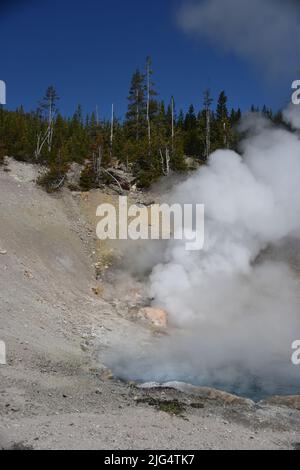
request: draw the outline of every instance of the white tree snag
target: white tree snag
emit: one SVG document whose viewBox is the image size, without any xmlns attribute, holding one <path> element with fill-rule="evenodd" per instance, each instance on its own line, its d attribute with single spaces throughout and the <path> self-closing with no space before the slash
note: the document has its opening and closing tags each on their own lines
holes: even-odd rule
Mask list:
<svg viewBox="0 0 300 470">
<path fill-rule="evenodd" d="M 54 127 L 55 109 L 55 105 L 53 96 L 50 93 L 49 98 L 49 104 L 47 105 L 48 113 L 47 120 L 48 124 L 47 128 L 45 132 L 40 132 L 37 137 L 37 143 L 35 153 L 35 157 L 37 160 L 40 156 L 43 148 L 46 143 L 48 146 L 48 152 L 50 153 L 52 149 L 53 137 Z"/>
<path fill-rule="evenodd" d="M 112 104 L 111 122 L 111 126 L 110 143 L 110 156 L 112 157 L 113 152 L 113 148 L 114 130 L 114 104 Z"/>
<path fill-rule="evenodd" d="M 100 180 L 101 173 L 102 157 L 102 148 L 100 145 L 98 148 L 98 154 L 94 153 L 93 154 L 93 166 L 95 177 L 96 183 L 99 184 Z"/>
<path fill-rule="evenodd" d="M 38 134 L 37 139 L 37 144 L 35 152 L 35 157 L 37 160 L 40 156 L 43 148 L 46 143 L 48 143 L 48 147 L 49 153 L 51 150 L 53 135 L 53 126 L 49 127 L 48 125 L 48 127 L 44 134 L 42 132 Z"/>
<path fill-rule="evenodd" d="M 170 173 L 170 153 L 168 148 L 166 148 L 166 175 L 168 176 Z"/>
<path fill-rule="evenodd" d="M 165 157 L 161 149 L 159 150 L 161 161 L 162 171 L 163 175 L 168 176 L 170 173 L 170 152 L 168 148 L 166 146 L 165 153 Z"/>
<path fill-rule="evenodd" d="M 52 109 L 53 105 L 52 96 L 50 96 L 49 106 L 48 123 L 48 137 L 47 141 L 48 143 L 48 152 L 50 153 L 52 148 L 53 134 L 53 114 Z"/>
<path fill-rule="evenodd" d="M 111 177 L 117 184 L 119 188 L 121 194 L 123 194 L 123 190 L 120 183 L 114 175 L 113 175 L 107 170 L 103 168 L 103 171 Z"/>
<path fill-rule="evenodd" d="M 211 105 L 213 101 L 210 94 L 210 90 L 209 89 L 204 92 L 204 104 L 205 110 L 206 126 L 205 147 L 205 158 L 208 159 L 211 152 Z"/>
<path fill-rule="evenodd" d="M 147 78 L 147 112 L 146 110 L 147 116 L 148 133 L 148 137 L 149 155 L 151 151 L 151 131 L 150 112 L 150 67 L 151 63 L 150 62 L 150 58 L 147 58 L 147 68 L 146 72 Z"/>
<path fill-rule="evenodd" d="M 174 119 L 175 106 L 174 103 L 174 98 L 172 95 L 171 102 L 172 120 L 171 125 L 171 129 L 172 147 L 172 155 L 174 152 L 174 142 L 175 136 Z"/>
<path fill-rule="evenodd" d="M 137 102 L 136 111 L 136 140 L 139 141 L 139 125 L 140 117 L 139 100 L 139 90 L 137 90 L 136 93 L 136 104 Z"/>
<path fill-rule="evenodd" d="M 224 148 L 227 148 L 228 147 L 227 136 L 227 128 L 225 120 L 223 123 L 224 137 Z"/>
</svg>

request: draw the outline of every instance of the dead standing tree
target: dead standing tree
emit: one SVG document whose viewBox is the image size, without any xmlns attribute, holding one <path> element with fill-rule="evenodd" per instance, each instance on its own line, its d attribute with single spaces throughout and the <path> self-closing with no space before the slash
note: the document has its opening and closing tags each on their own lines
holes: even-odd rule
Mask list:
<svg viewBox="0 0 300 470">
<path fill-rule="evenodd" d="M 98 153 L 93 152 L 93 168 L 95 176 L 95 180 L 97 185 L 99 184 L 101 175 L 102 156 L 102 148 L 101 144 L 98 148 Z"/>
<path fill-rule="evenodd" d="M 152 61 L 150 57 L 147 57 L 146 62 L 146 93 L 147 97 L 146 102 L 146 117 L 148 132 L 148 153 L 150 157 L 151 155 L 152 132 L 151 125 L 151 114 L 153 113 L 153 109 L 155 104 L 153 97 L 157 95 L 153 88 L 154 86 L 151 79 L 153 73 L 152 68 Z"/>
<path fill-rule="evenodd" d="M 112 159 L 113 154 L 113 150 L 114 132 L 114 104 L 112 104 L 111 120 L 111 124 L 110 141 L 110 159 Z"/>
<path fill-rule="evenodd" d="M 100 184 L 101 174 L 104 173 L 110 177 L 117 185 L 119 189 L 120 194 L 124 193 L 123 192 L 121 185 L 117 178 L 109 171 L 102 166 L 103 154 L 103 149 L 102 145 L 99 145 L 98 150 L 98 152 L 93 152 L 92 156 L 93 172 L 94 170 L 95 180 L 96 184 L 99 185 Z M 112 144 L 112 139 L 111 142 Z"/>
<path fill-rule="evenodd" d="M 39 133 L 37 137 L 37 143 L 35 153 L 35 158 L 38 159 L 40 158 L 42 150 L 47 143 L 48 147 L 49 154 L 52 150 L 53 137 L 54 125 L 55 118 L 57 111 L 56 104 L 59 98 L 54 87 L 50 86 L 47 90 L 44 98 L 40 106 L 40 111 L 46 113 L 47 126 L 46 130 Z"/>
<path fill-rule="evenodd" d="M 211 97 L 210 91 L 208 88 L 204 93 L 204 100 L 205 116 L 206 122 L 205 143 L 205 159 L 207 160 L 209 157 L 211 150 L 211 105 L 213 101 Z"/>
<path fill-rule="evenodd" d="M 150 73 L 151 61 L 149 57 L 148 56 L 146 66 L 147 92 L 147 98 L 146 115 L 148 131 L 148 148 L 149 154 L 150 156 L 151 148 L 151 131 L 150 112 Z"/>
<path fill-rule="evenodd" d="M 167 146 L 165 150 L 165 156 L 163 153 L 162 149 L 159 150 L 161 159 L 162 172 L 164 176 L 168 176 L 170 173 L 170 152 Z"/>
<path fill-rule="evenodd" d="M 139 135 L 140 115 L 140 103 L 139 105 L 140 94 L 138 88 L 136 91 L 136 140 L 138 143 L 139 139 Z"/>
<path fill-rule="evenodd" d="M 165 154 L 163 154 L 163 152 L 161 148 L 160 147 L 159 151 L 161 162 L 162 171 L 163 175 L 168 176 L 170 173 L 170 169 L 171 155 L 174 156 L 175 148 L 175 101 L 173 95 L 171 98 L 171 154 L 170 156 L 170 151 L 168 146 L 166 146 L 165 150 Z"/>
<path fill-rule="evenodd" d="M 174 150 L 175 132 L 175 103 L 173 95 L 171 98 L 171 131 L 172 149 L 172 155 L 174 155 Z"/>
</svg>

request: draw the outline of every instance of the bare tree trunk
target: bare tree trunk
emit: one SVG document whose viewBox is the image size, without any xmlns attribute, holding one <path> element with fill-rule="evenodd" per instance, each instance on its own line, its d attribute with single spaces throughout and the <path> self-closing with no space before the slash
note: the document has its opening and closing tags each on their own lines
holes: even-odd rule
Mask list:
<svg viewBox="0 0 300 470">
<path fill-rule="evenodd" d="M 61 188 L 63 185 L 66 179 L 66 175 L 63 175 L 57 184 L 53 186 L 52 187 L 53 190 L 57 190 Z"/>
<path fill-rule="evenodd" d="M 161 161 L 162 171 L 163 175 L 168 176 L 170 173 L 170 152 L 168 148 L 166 146 L 165 153 L 165 157 L 161 149 L 159 150 Z"/>
<path fill-rule="evenodd" d="M 117 184 L 119 188 L 121 194 L 123 194 L 123 190 L 120 183 L 114 175 L 113 175 L 107 170 L 103 168 L 103 171 L 111 177 Z"/>
<path fill-rule="evenodd" d="M 52 102 L 52 98 L 50 98 L 49 108 L 48 125 L 49 132 L 48 133 L 48 150 L 50 154 L 52 148 L 53 134 L 53 120 L 52 107 L 53 103 Z"/>
<path fill-rule="evenodd" d="M 166 175 L 168 176 L 170 173 L 170 153 L 168 148 L 166 148 Z"/>
<path fill-rule="evenodd" d="M 37 160 L 40 156 L 43 148 L 46 143 L 48 144 L 48 152 L 50 153 L 52 149 L 53 135 L 53 126 L 54 122 L 53 107 L 53 103 L 51 97 L 50 99 L 48 115 L 48 126 L 43 136 L 42 132 L 40 132 L 37 137 L 37 143 L 35 153 L 35 157 Z"/>
<path fill-rule="evenodd" d="M 137 125 L 136 134 L 136 140 L 139 141 L 139 122 L 140 118 L 139 101 L 139 90 L 137 90 L 136 93 L 137 104 L 136 115 L 136 127 Z"/>
<path fill-rule="evenodd" d="M 175 136 L 174 123 L 174 97 L 172 97 L 171 100 L 172 116 L 171 130 L 172 140 L 172 154 L 174 154 L 174 140 Z"/>
<path fill-rule="evenodd" d="M 210 155 L 211 137 L 210 118 L 210 110 L 208 107 L 206 110 L 206 147 L 205 156 L 207 160 L 209 156 Z"/>
<path fill-rule="evenodd" d="M 41 152 L 40 148 L 41 140 L 41 133 L 39 133 L 37 137 L 37 143 L 35 151 L 35 157 L 36 161 L 38 159 L 40 155 L 40 150 Z"/>
<path fill-rule="evenodd" d="M 102 148 L 103 147 L 99 146 L 98 150 L 98 154 L 97 156 L 94 152 L 93 155 L 93 168 L 94 170 L 96 183 L 99 184 L 100 180 L 101 173 L 102 157 Z"/>
<path fill-rule="evenodd" d="M 223 123 L 224 137 L 224 148 L 227 148 L 228 147 L 227 134 L 227 129 L 226 122 Z"/>
<path fill-rule="evenodd" d="M 53 128 L 48 127 L 44 135 L 43 136 L 42 132 L 38 134 L 37 139 L 37 144 L 35 152 L 35 156 L 36 160 L 40 157 L 42 150 L 45 144 L 48 142 L 48 149 L 50 152 L 52 147 L 50 145 L 50 151 L 49 148 L 49 141 L 52 145 L 53 132 Z"/>
<path fill-rule="evenodd" d="M 112 104 L 111 124 L 110 144 L 110 156 L 112 159 L 113 152 L 113 148 L 114 130 L 114 104 Z"/>
<path fill-rule="evenodd" d="M 151 131 L 150 112 L 150 61 L 151 60 L 147 59 L 147 114 L 148 134 L 148 138 L 149 154 L 150 156 L 151 148 Z"/>
<path fill-rule="evenodd" d="M 164 161 L 164 159 L 163 154 L 161 149 L 159 150 L 161 161 L 162 173 L 165 174 Z"/>
<path fill-rule="evenodd" d="M 206 125 L 205 147 L 205 156 L 206 160 L 208 159 L 211 152 L 211 105 L 213 101 L 210 94 L 210 90 L 209 89 L 204 92 L 204 105 L 205 109 Z"/>
</svg>

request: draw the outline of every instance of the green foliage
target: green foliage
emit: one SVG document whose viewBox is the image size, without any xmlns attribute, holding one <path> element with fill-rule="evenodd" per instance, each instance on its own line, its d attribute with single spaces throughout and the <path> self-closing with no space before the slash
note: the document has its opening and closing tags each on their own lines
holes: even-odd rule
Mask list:
<svg viewBox="0 0 300 470">
<path fill-rule="evenodd" d="M 176 399 L 170 400 L 162 400 L 158 398 L 150 397 L 146 397 L 144 398 L 140 398 L 137 400 L 137 404 L 146 404 L 150 406 L 155 408 L 156 410 L 164 412 L 174 416 L 183 417 L 186 410 L 185 404 L 181 403 L 180 401 Z"/>
<path fill-rule="evenodd" d="M 50 163 L 45 173 L 39 177 L 37 183 L 44 188 L 47 192 L 51 193 L 60 190 L 64 185 L 66 179 L 66 175 L 69 167 L 68 158 L 65 146 L 62 146 L 58 152 L 56 156 Z"/>
<path fill-rule="evenodd" d="M 6 150 L 3 142 L 0 141 L 0 165 L 3 165 L 5 162 Z"/>
<path fill-rule="evenodd" d="M 46 173 L 39 177 L 37 183 L 44 188 L 47 192 L 51 193 L 57 191 L 63 187 L 64 181 L 66 173 L 66 168 L 63 170 L 60 168 L 56 166 L 51 166 L 46 172 Z"/>
<path fill-rule="evenodd" d="M 97 188 L 98 185 L 96 181 L 96 176 L 91 165 L 92 164 L 88 164 L 84 169 L 81 174 L 80 181 L 80 187 L 82 191 L 89 191 L 89 190 Z"/>
<path fill-rule="evenodd" d="M 128 101 L 128 110 L 126 116 L 126 135 L 128 139 L 137 141 L 141 138 L 145 136 L 146 130 L 146 112 L 145 89 L 145 84 L 144 86 L 145 77 L 138 69 L 133 75 L 129 92 Z"/>
<path fill-rule="evenodd" d="M 53 86 L 48 87 L 43 99 L 35 111 L 27 114 L 21 106 L 13 112 L 0 107 L 0 165 L 4 160 L 4 155 L 12 156 L 21 161 L 46 164 L 48 170 L 38 182 L 48 190 L 52 191 L 62 179 L 70 163 L 75 162 L 84 165 L 80 183 L 81 190 L 88 190 L 99 186 L 100 177 L 95 168 L 95 156 L 101 154 L 101 169 L 107 169 L 116 161 L 121 162 L 133 172 L 140 188 L 146 188 L 159 178 L 169 173 L 187 171 L 186 157 L 196 165 L 188 165 L 195 168 L 207 161 L 208 155 L 218 148 L 238 149 L 240 138 L 238 124 L 241 118 L 241 109 L 228 111 L 228 99 L 224 90 L 220 94 L 215 109 L 212 108 L 212 99 L 209 91 L 205 91 L 203 107 L 197 111 L 192 104 L 186 113 L 182 110 L 177 114 L 173 98 L 168 102 L 158 99 L 153 80 L 152 60 L 148 57 L 144 71 L 136 70 L 131 80 L 128 98 L 128 109 L 124 121 L 114 120 L 114 137 L 111 145 L 111 120 L 99 120 L 98 111 L 84 117 L 80 104 L 76 109 L 72 117 L 66 118 L 60 114 L 57 106 L 59 98 Z M 282 115 L 264 107 L 261 112 L 276 123 L 282 124 Z M 38 137 L 45 140 L 38 158 L 36 156 Z M 101 174 L 101 184 L 112 183 L 110 179 L 103 170 Z M 48 141 L 49 122 L 51 125 L 51 146 Z M 210 132 L 209 147 L 207 141 L 208 120 Z M 252 107 L 251 111 L 258 112 L 258 108 Z"/>
</svg>

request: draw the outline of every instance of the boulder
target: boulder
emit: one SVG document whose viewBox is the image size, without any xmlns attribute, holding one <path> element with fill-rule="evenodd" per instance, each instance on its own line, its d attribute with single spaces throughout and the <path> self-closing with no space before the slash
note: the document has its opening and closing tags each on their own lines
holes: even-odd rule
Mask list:
<svg viewBox="0 0 300 470">
<path fill-rule="evenodd" d="M 80 179 L 82 171 L 84 167 L 81 165 L 77 163 L 72 163 L 69 168 L 69 169 L 67 173 L 67 183 L 69 187 L 79 189 L 80 185 Z"/>
<path fill-rule="evenodd" d="M 167 326 L 167 314 L 164 310 L 156 308 L 147 307 L 140 310 L 138 314 L 138 317 L 145 320 L 149 322 L 155 326 L 161 328 L 166 328 Z"/>
</svg>

